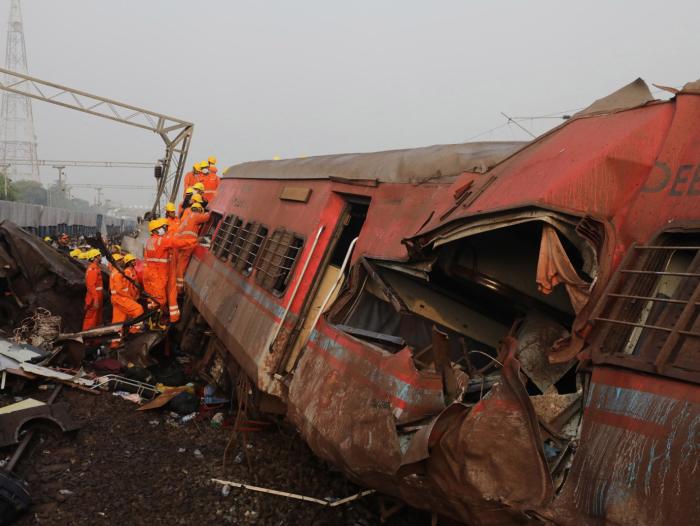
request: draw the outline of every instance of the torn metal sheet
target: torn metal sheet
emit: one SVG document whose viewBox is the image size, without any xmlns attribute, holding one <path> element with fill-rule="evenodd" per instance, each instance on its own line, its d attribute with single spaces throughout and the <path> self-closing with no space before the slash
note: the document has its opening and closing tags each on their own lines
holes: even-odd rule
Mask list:
<svg viewBox="0 0 700 526">
<path fill-rule="evenodd" d="M 20 439 L 20 432 L 28 426 L 34 423 L 48 422 L 56 424 L 64 433 L 80 429 L 81 425 L 70 416 L 68 403 L 59 403 L 47 404 L 29 399 L 5 408 L 5 412 L 0 412 L 0 447 L 4 447 L 18 443 Z"/>
<path fill-rule="evenodd" d="M 698 440 L 697 427 L 700 420 L 700 399 L 695 388 L 687 383 L 610 367 L 596 367 L 593 372 L 590 393 L 586 399 L 580 444 L 567 479 L 551 510 L 545 512 L 545 516 L 564 526 L 595 526 L 600 524 L 651 525 L 676 524 L 692 524 L 700 514 L 700 501 L 697 497 Z"/>
<path fill-rule="evenodd" d="M 579 117 L 625 110 L 641 106 L 654 100 L 654 98 L 646 83 L 640 78 L 637 79 L 612 93 L 602 98 L 597 100 L 591 105 L 575 114 L 574 117 Z"/>
<path fill-rule="evenodd" d="M 95 380 L 91 379 L 83 378 L 77 375 L 72 375 L 46 367 L 41 366 L 28 363 L 22 363 L 20 366 L 22 370 L 35 375 L 47 378 L 51 378 L 83 386 L 90 387 L 95 384 Z"/>
<path fill-rule="evenodd" d="M 11 359 L 19 363 L 40 359 L 46 357 L 48 353 L 40 349 L 29 344 L 17 343 L 11 340 L 0 338 L 0 355 Z"/>
<path fill-rule="evenodd" d="M 547 317 L 536 312 L 532 312 L 523 321 L 517 332 L 518 348 L 518 357 L 522 370 L 543 393 L 554 384 L 574 365 L 573 361 L 557 364 L 551 364 L 548 359 L 550 349 L 555 342 L 567 336 L 568 332 L 563 326 Z"/>
</svg>

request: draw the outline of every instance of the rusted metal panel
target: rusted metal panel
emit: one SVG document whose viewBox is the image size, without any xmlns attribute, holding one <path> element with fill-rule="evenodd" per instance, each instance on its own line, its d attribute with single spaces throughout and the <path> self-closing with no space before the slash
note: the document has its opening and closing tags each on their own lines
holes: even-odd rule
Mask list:
<svg viewBox="0 0 700 526">
<path fill-rule="evenodd" d="M 597 525 L 601 524 L 636 525 L 693 524 L 700 515 L 700 497 L 697 481 L 697 470 L 700 459 L 697 429 L 700 422 L 700 392 L 693 384 L 613 368 L 595 367 L 590 392 L 585 402 L 583 433 L 571 472 L 549 516 L 561 525 Z"/>
</svg>

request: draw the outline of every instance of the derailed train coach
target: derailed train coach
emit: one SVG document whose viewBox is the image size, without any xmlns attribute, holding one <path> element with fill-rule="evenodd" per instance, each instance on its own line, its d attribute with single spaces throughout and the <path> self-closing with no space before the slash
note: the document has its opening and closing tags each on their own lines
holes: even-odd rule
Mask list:
<svg viewBox="0 0 700 526">
<path fill-rule="evenodd" d="M 688 84 L 668 101 L 656 101 L 640 79 L 585 109 L 556 129 L 529 143 L 477 143 L 385 152 L 246 163 L 227 169 L 214 202 L 210 246 L 198 246 L 186 276 L 188 302 L 182 325 L 183 345 L 200 354 L 200 372 L 226 389 L 250 381 L 262 409 L 287 415 L 316 454 L 339 467 L 353 480 L 455 520 L 475 524 L 549 523 L 568 525 L 681 523 L 700 513 L 700 490 L 694 479 L 699 459 L 700 387 L 700 82 Z"/>
</svg>

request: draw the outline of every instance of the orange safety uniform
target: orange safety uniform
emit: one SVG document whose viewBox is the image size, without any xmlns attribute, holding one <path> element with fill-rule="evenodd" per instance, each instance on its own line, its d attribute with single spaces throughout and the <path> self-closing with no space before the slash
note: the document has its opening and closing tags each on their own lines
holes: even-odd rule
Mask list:
<svg viewBox="0 0 700 526">
<path fill-rule="evenodd" d="M 172 295 L 168 293 L 168 282 L 170 266 L 171 250 L 195 245 L 197 241 L 193 242 L 187 239 L 180 239 L 170 235 L 161 236 L 153 233 L 148 240 L 144 249 L 145 264 L 144 269 L 144 288 L 147 293 L 154 298 L 163 311 L 168 303 L 170 322 L 179 321 L 180 315 L 178 304 L 172 301 Z"/>
<path fill-rule="evenodd" d="M 95 260 L 88 265 L 85 276 L 86 291 L 84 311 L 85 311 L 82 329 L 84 331 L 94 328 L 102 324 L 103 310 L 103 285 L 101 269 Z"/>
<path fill-rule="evenodd" d="M 205 188 L 203 197 L 207 202 L 211 203 L 215 195 L 219 185 L 219 178 L 217 175 L 217 170 L 215 166 L 210 166 L 209 172 L 208 174 L 204 174 L 200 180 Z"/>
<path fill-rule="evenodd" d="M 210 220 L 210 213 L 194 213 L 191 209 L 187 209 L 183 215 L 179 228 L 175 235 L 179 239 L 185 239 L 193 241 L 195 243 L 190 247 L 177 250 L 178 255 L 176 277 L 177 291 L 181 294 L 184 290 L 184 274 L 188 265 L 195 247 L 199 233 L 202 224 Z"/>
<path fill-rule="evenodd" d="M 133 266 L 129 266 L 124 270 L 124 274 L 134 282 L 128 281 L 129 292 L 129 296 L 133 301 L 138 301 L 140 295 L 140 291 L 134 283 L 135 283 L 139 283 L 138 275 L 136 270 Z"/>
<path fill-rule="evenodd" d="M 186 174 L 184 179 L 183 194 L 184 199 L 187 187 L 191 187 L 195 184 L 200 181 L 201 172 L 195 172 L 191 171 Z"/>
<path fill-rule="evenodd" d="M 132 290 L 133 286 L 124 275 L 115 268 L 110 277 L 110 290 L 113 308 L 113 314 L 112 323 L 121 323 L 128 319 L 136 318 L 142 315 L 144 311 L 142 306 L 134 300 Z"/>
</svg>

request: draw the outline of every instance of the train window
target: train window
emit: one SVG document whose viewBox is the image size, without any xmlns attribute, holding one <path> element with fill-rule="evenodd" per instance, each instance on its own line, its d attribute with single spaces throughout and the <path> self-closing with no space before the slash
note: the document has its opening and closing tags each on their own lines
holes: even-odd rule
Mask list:
<svg viewBox="0 0 700 526">
<path fill-rule="evenodd" d="M 222 215 L 216 212 L 211 212 L 209 220 L 203 229 L 203 236 L 211 239 L 222 217 Z"/>
<path fill-rule="evenodd" d="M 237 237 L 243 220 L 240 218 L 234 216 L 230 227 L 227 233 L 223 246 L 219 255 L 224 261 L 227 260 L 232 253 L 233 246 Z"/>
<path fill-rule="evenodd" d="M 256 281 L 264 288 L 279 296 L 283 295 L 290 279 L 294 265 L 300 253 L 304 243 L 303 238 L 296 234 L 282 229 L 277 229 L 267 240 L 257 263 Z"/>
<path fill-rule="evenodd" d="M 211 245 L 211 250 L 216 256 L 221 256 L 221 250 L 223 246 L 228 230 L 233 220 L 234 216 L 228 215 L 224 220 L 220 227 L 217 231 Z"/>
<path fill-rule="evenodd" d="M 244 226 L 238 229 L 236 238 L 233 242 L 231 253 L 231 263 L 235 268 L 239 268 L 239 263 L 242 258 L 242 254 L 244 246 L 252 230 L 254 223 L 252 222 L 246 222 Z"/>
<path fill-rule="evenodd" d="M 241 230 L 241 234 L 238 238 L 241 240 L 238 260 L 234 265 L 236 269 L 241 271 L 246 276 L 250 275 L 254 267 L 259 250 L 267 236 L 268 230 L 266 226 L 255 223 L 248 223 L 245 228 Z"/>
<path fill-rule="evenodd" d="M 700 355 L 698 351 L 700 339 L 700 233 L 685 232 L 679 233 L 665 233 L 648 245 L 632 246 L 611 281 L 613 285 L 593 314 L 598 329 L 592 339 L 593 359 L 598 363 L 610 363 L 700 383 Z"/>
</svg>

